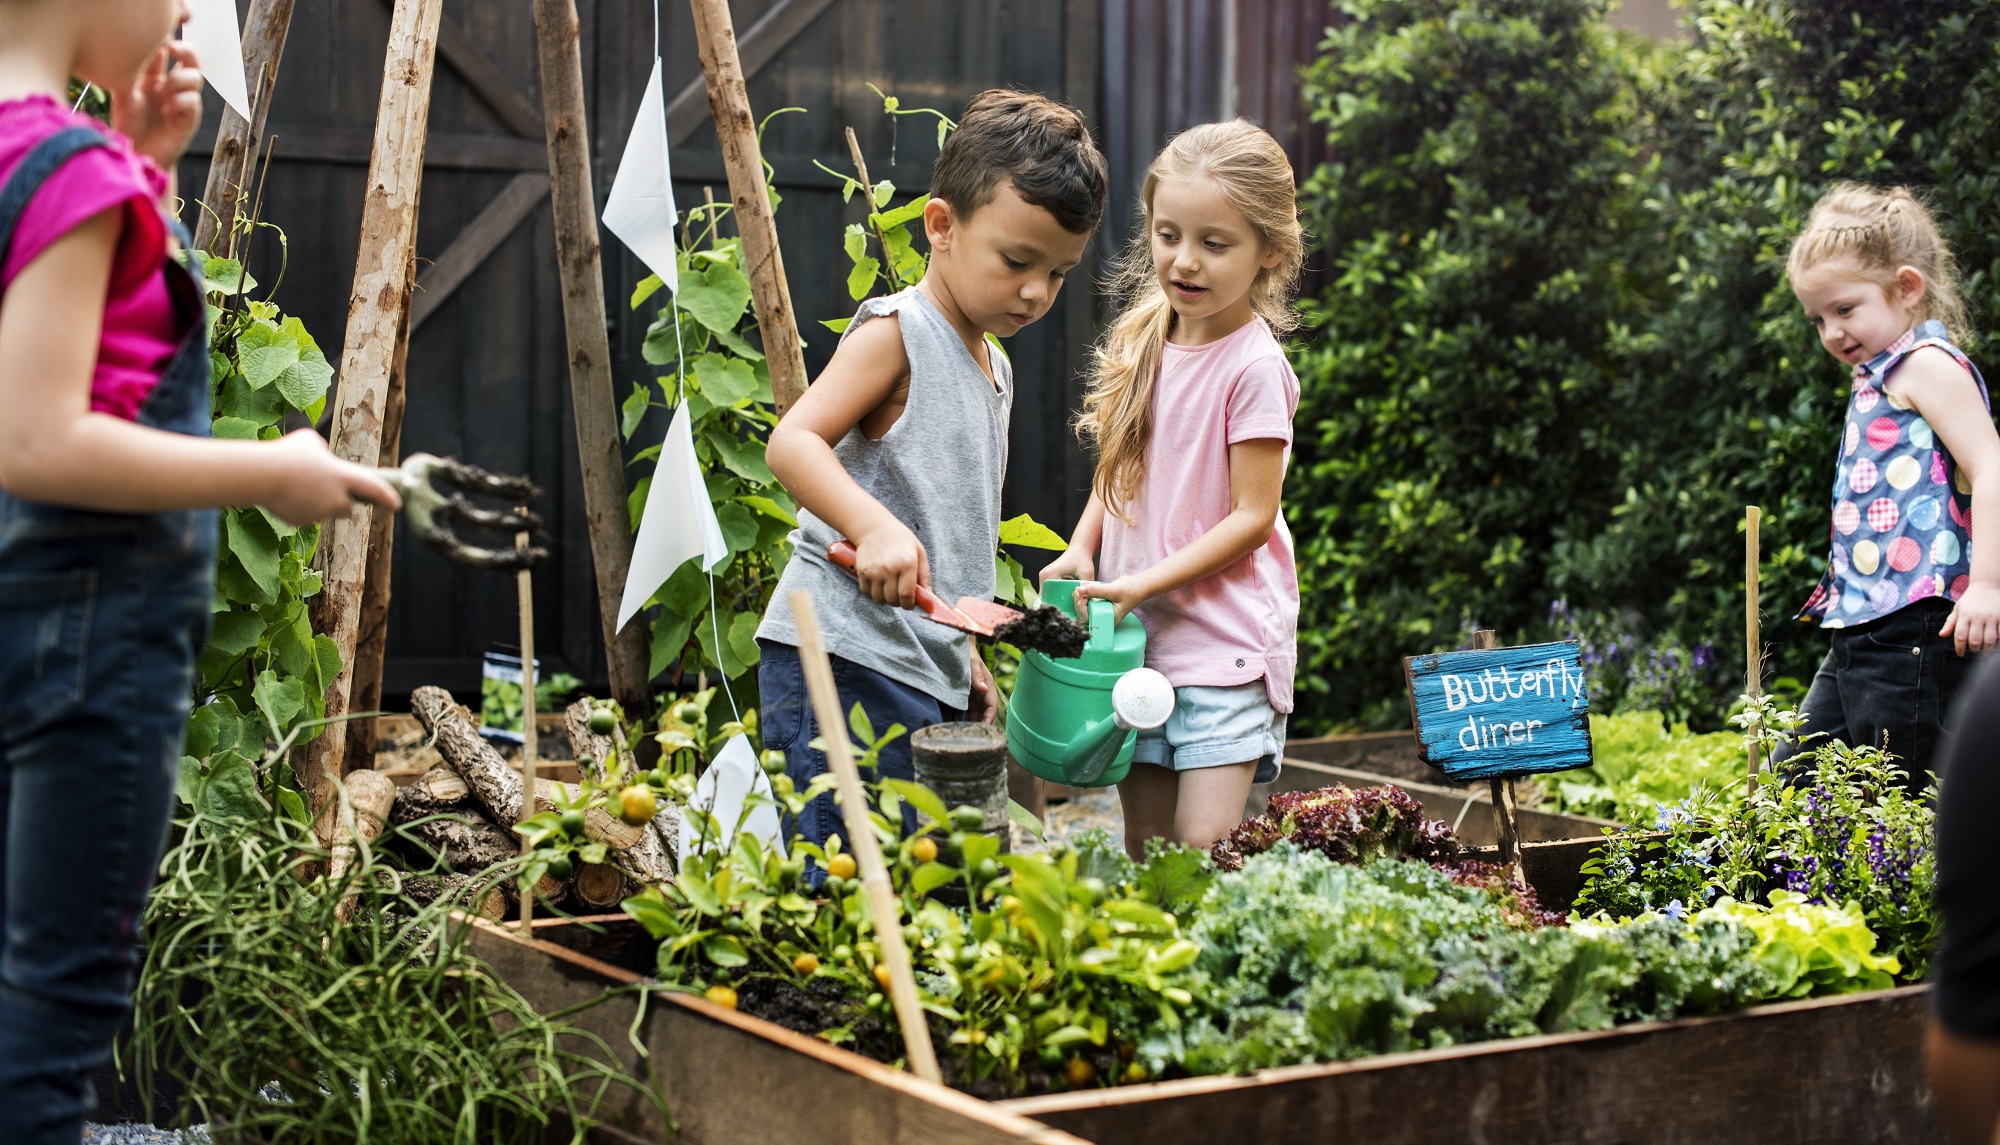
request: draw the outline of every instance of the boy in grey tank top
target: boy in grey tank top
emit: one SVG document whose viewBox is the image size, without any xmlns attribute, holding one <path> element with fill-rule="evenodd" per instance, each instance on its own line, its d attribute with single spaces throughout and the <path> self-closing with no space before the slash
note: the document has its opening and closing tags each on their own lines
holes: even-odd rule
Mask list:
<svg viewBox="0 0 2000 1145">
<path fill-rule="evenodd" d="M 918 584 L 945 597 L 991 598 L 1014 378 L 993 338 L 1009 336 L 1046 314 L 1101 218 L 1107 182 L 1105 163 L 1074 109 L 1030 93 L 995 90 L 977 96 L 939 154 L 923 221 L 932 256 L 920 285 L 863 303 L 829 364 L 769 437 L 766 461 L 800 506 L 793 550 L 758 632 L 761 730 L 766 748 L 785 752 L 789 776 L 800 791 L 828 765 L 809 744 L 818 734 L 800 667 L 790 596 L 805 591 L 826 638 L 843 711 L 859 703 L 879 736 L 895 723 L 909 731 L 954 718 L 991 719 L 998 697 L 969 639 L 912 611 Z M 830 795 L 809 804 L 796 827 L 808 841 L 822 843 L 841 826 Z M 913 778 L 907 733 L 884 749 L 877 764 L 884 776 Z M 826 548 L 843 537 L 857 548 L 857 577 L 830 565 Z"/>
</svg>

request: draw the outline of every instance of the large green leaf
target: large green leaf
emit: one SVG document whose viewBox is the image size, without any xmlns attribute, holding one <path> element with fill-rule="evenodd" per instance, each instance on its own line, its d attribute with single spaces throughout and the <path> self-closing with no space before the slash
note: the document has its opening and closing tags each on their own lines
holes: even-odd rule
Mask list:
<svg viewBox="0 0 2000 1145">
<path fill-rule="evenodd" d="M 761 657 L 761 651 L 756 641 L 755 634 L 761 618 L 757 613 L 741 612 L 732 617 L 727 632 L 728 641 L 738 660 L 747 668 L 757 666 Z"/>
<path fill-rule="evenodd" d="M 261 515 L 253 510 L 228 510 L 226 514 L 226 533 L 230 552 L 266 598 L 275 599 L 280 590 L 279 569 L 281 544 Z"/>
<path fill-rule="evenodd" d="M 631 392 L 622 404 L 620 426 L 621 436 L 629 441 L 645 416 L 650 403 L 650 386 L 643 384 L 635 384 Z"/>
<path fill-rule="evenodd" d="M 709 352 L 694 361 L 695 380 L 705 398 L 718 407 L 732 407 L 749 401 L 755 396 L 757 388 L 756 375 L 749 363 Z"/>
<path fill-rule="evenodd" d="M 198 811 L 210 817 L 258 820 L 268 814 L 268 806 L 258 791 L 255 771 L 251 762 L 239 756 L 232 755 L 214 760 L 207 768 L 201 770 L 194 784 L 197 794 L 194 803 Z"/>
<path fill-rule="evenodd" d="M 713 331 L 733 331 L 747 310 L 751 299 L 750 284 L 732 263 L 713 263 L 704 271 L 683 273 L 678 298 L 679 305 L 705 327 Z"/>
<path fill-rule="evenodd" d="M 275 379 L 276 388 L 294 408 L 302 411 L 309 410 L 324 398 L 334 377 L 334 369 L 296 317 L 287 317 L 281 327 L 298 347 L 298 361 Z"/>
<path fill-rule="evenodd" d="M 716 515 L 726 543 L 731 550 L 739 552 L 754 547 L 758 536 L 758 525 L 756 519 L 747 508 L 733 500 L 716 506 Z"/>
<path fill-rule="evenodd" d="M 999 543 L 1005 545 L 1017 545 L 1061 552 L 1068 548 L 1067 541 L 1051 529 L 1034 520 L 1031 515 L 1024 513 L 1002 522 L 999 532 Z"/>
<path fill-rule="evenodd" d="M 264 321 L 253 321 L 240 333 L 237 344 L 238 360 L 242 373 L 252 388 L 262 390 L 301 362 L 300 348 L 295 338 L 279 327 Z"/>
<path fill-rule="evenodd" d="M 231 610 L 213 615 L 209 645 L 233 658 L 257 646 L 264 632 L 265 622 L 256 613 Z"/>
<path fill-rule="evenodd" d="M 726 433 L 712 436 L 709 440 L 726 467 L 739 476 L 761 485 L 776 484 L 776 478 L 771 472 L 765 459 L 765 443 L 757 440 L 744 441 Z"/>
</svg>

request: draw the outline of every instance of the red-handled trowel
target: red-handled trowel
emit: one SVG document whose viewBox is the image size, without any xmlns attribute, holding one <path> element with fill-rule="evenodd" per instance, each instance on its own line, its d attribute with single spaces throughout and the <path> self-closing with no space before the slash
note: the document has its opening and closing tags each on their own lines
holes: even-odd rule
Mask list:
<svg viewBox="0 0 2000 1145">
<path fill-rule="evenodd" d="M 999 627 L 1025 620 L 1027 615 L 1018 609 L 968 596 L 960 597 L 956 604 L 948 603 L 929 588 L 919 585 L 916 590 L 916 608 L 929 619 L 952 628 L 988 638 L 994 637 Z M 829 546 L 827 557 L 833 564 L 853 574 L 857 566 L 857 551 L 847 540 L 839 540 Z"/>
</svg>

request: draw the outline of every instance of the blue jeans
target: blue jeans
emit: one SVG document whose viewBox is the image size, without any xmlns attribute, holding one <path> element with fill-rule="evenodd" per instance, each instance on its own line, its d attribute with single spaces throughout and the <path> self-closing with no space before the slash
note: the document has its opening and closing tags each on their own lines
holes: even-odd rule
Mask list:
<svg viewBox="0 0 2000 1145">
<path fill-rule="evenodd" d="M 1916 603 L 1875 621 L 1832 632 L 1832 647 L 1812 681 L 1801 711 L 1807 718 L 1804 732 L 1824 735 L 1804 745 L 1806 752 L 1829 739 L 1857 746 L 1886 747 L 1906 773 L 1905 786 L 1915 794 L 1926 788 L 1952 701 L 1978 660 L 1957 654 L 1953 640 L 1936 635 L 1953 607 L 1949 601 L 1935 599 Z M 1775 753 L 1774 763 L 1781 765 L 1800 750 L 1796 745 L 1787 745 Z M 1795 781 L 1814 774 L 1809 760 L 1796 769 Z"/>
<path fill-rule="evenodd" d="M 809 746 L 819 734 L 797 647 L 760 640 L 759 686 L 760 696 L 759 724 L 765 749 L 784 752 L 788 775 L 799 792 L 830 768 L 823 753 Z M 944 707 L 938 699 L 855 662 L 831 655 L 832 672 L 843 713 L 860 704 L 878 738 L 898 723 L 906 730 L 882 748 L 877 760 L 878 776 L 914 780 L 910 735 L 921 728 L 965 718 L 962 711 Z M 811 801 L 788 830 L 815 844 L 823 844 L 832 834 L 846 834 L 838 806 L 829 792 Z M 915 831 L 914 811 L 905 806 L 905 832 Z M 811 884 L 817 887 L 823 876 L 809 863 Z M 856 743 L 857 755 L 866 745 Z M 864 781 L 874 778 L 864 772 Z"/>
</svg>

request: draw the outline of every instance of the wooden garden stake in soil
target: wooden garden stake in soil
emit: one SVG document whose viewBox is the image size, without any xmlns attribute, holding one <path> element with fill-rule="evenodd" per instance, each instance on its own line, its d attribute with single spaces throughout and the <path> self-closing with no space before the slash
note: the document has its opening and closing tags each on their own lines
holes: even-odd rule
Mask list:
<svg viewBox="0 0 2000 1145">
<path fill-rule="evenodd" d="M 525 567 L 516 573 L 519 602 L 519 642 L 522 678 L 523 742 L 520 769 L 524 791 L 533 790 L 537 779 L 538 744 L 534 690 L 536 682 L 532 588 L 532 573 Z M 533 895 L 525 893 L 520 896 L 520 925 L 523 933 L 531 933 Z M 516 824 L 524 823 L 533 813 L 533 801 L 523 798 Z M 517 548 L 528 549 L 531 539 L 528 533 L 523 532 L 516 536 Z M 524 858 L 532 849 L 524 834 L 519 845 Z"/>
<path fill-rule="evenodd" d="M 332 425 L 332 448 L 337 455 L 370 467 L 379 461 L 393 360 L 409 303 L 432 76 L 443 0 L 397 0 L 393 13 L 362 222 L 358 257 Z M 307 745 L 298 777 L 316 813 L 326 804 L 329 773 L 337 773 L 345 756 L 347 715 L 372 519 L 369 505 L 329 523 L 323 536 L 324 584 L 316 627 L 334 640 L 343 665 L 325 696 L 327 723 L 321 736 Z"/>
<path fill-rule="evenodd" d="M 1511 777 L 1489 779 L 1498 836 L 1498 848 L 1500 865 L 1507 867 L 1516 881 L 1525 882 L 1522 864 L 1514 781 Z M 1473 648 L 1480 650 L 1491 650 L 1499 647 L 1497 632 L 1493 630 L 1477 630 L 1473 637 Z"/>
<path fill-rule="evenodd" d="M 802 350 L 778 242 L 758 138 L 727 0 L 691 0 L 700 60 L 728 179 L 778 415 L 782 417 L 805 389 L 806 379 Z"/>
<path fill-rule="evenodd" d="M 1745 540 L 1747 694 L 1754 700 L 1761 697 L 1760 568 L 1760 536 L 1761 508 L 1755 505 L 1746 507 Z M 1757 737 L 1762 730 L 1760 723 L 1751 725 L 1749 732 L 1747 793 L 1754 793 L 1762 763 Z"/>
<path fill-rule="evenodd" d="M 648 640 L 643 628 L 629 625 L 622 634 L 615 626 L 633 550 L 608 340 L 596 200 L 593 189 L 579 41 L 579 21 L 574 0 L 535 0 L 534 6 L 555 225 L 572 396 L 587 521 L 598 592 L 599 617 L 612 693 L 630 716 L 643 717 L 650 705 Z"/>
<path fill-rule="evenodd" d="M 847 731 L 847 715 L 841 711 L 838 694 L 810 596 L 801 592 L 792 594 L 791 602 L 800 637 L 801 659 L 827 758 L 836 777 L 848 844 L 857 861 L 879 945 L 890 976 L 890 991 L 912 1072 L 926 1080 L 942 1084 L 942 1079 L 916 989 L 909 955 L 903 939 L 895 897 L 871 823 Z"/>
<path fill-rule="evenodd" d="M 225 104 L 202 197 L 204 208 L 199 214 L 195 231 L 195 248 L 225 257 L 233 254 L 234 226 L 247 186 L 248 163 L 261 141 L 296 0 L 254 0 L 241 32 L 246 73 L 258 81 L 250 93 L 252 120 L 248 122 Z M 221 250 L 213 249 L 218 236 L 226 241 Z"/>
<path fill-rule="evenodd" d="M 371 514 L 366 568 L 350 687 L 350 709 L 373 713 L 380 708 L 382 675 L 386 651 L 386 633 L 392 586 L 392 559 L 397 514 Z M 385 395 L 385 408 L 378 465 L 387 469 L 400 464 L 400 438 L 406 410 L 406 384 L 412 308 L 406 307 Z M 351 721 L 346 733 L 348 744 L 341 770 L 345 773 L 374 768 L 378 740 L 376 715 L 362 715 Z M 414 258 L 409 269 L 410 290 L 414 290 L 416 266 Z"/>
</svg>

